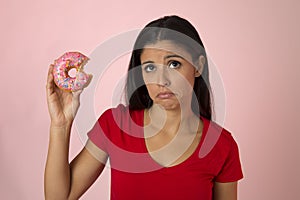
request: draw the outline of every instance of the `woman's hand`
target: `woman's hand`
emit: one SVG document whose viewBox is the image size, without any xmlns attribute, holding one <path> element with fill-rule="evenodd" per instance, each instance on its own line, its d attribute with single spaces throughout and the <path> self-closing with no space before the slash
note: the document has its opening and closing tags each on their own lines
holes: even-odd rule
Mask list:
<svg viewBox="0 0 300 200">
<path fill-rule="evenodd" d="M 47 82 L 46 91 L 47 89 L 47 98 L 48 110 L 50 115 L 51 121 L 51 125 L 57 127 L 62 127 L 66 126 L 71 125 L 73 121 L 79 107 L 80 103 L 80 95 L 82 91 L 82 90 L 77 91 L 72 93 L 58 88 L 54 82 L 54 78 L 52 73 L 53 69 L 52 63 L 49 67 Z"/>
</svg>

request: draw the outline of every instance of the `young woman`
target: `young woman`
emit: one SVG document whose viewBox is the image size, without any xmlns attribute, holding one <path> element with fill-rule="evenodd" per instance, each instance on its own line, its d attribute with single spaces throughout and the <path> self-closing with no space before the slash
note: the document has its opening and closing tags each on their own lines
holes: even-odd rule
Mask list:
<svg viewBox="0 0 300 200">
<path fill-rule="evenodd" d="M 122 105 L 109 109 L 102 114 L 93 128 L 88 134 L 89 138 L 84 148 L 70 164 L 68 159 L 70 131 L 74 117 L 79 106 L 79 98 L 81 91 L 73 93 L 67 93 L 57 88 L 53 81 L 52 66 L 50 66 L 47 85 L 47 97 L 48 107 L 51 119 L 49 148 L 45 173 L 45 199 L 78 199 L 93 183 L 101 173 L 109 157 L 111 168 L 111 199 L 144 199 L 159 199 L 237 200 L 237 181 L 243 177 L 239 157 L 237 145 L 229 132 L 211 121 L 212 109 L 208 68 L 205 50 L 199 35 L 196 30 L 188 21 L 177 16 L 168 16 L 149 23 L 140 33 L 135 43 L 129 66 L 126 87 L 127 105 Z"/>
</svg>

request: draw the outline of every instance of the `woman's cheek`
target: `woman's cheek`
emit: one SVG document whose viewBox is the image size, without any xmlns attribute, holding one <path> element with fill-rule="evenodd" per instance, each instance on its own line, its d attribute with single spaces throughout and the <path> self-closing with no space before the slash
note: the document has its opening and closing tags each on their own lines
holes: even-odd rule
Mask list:
<svg viewBox="0 0 300 200">
<path fill-rule="evenodd" d="M 154 84 L 146 84 L 146 87 L 148 91 L 148 93 L 151 99 L 153 100 L 155 96 L 155 88 Z"/>
</svg>

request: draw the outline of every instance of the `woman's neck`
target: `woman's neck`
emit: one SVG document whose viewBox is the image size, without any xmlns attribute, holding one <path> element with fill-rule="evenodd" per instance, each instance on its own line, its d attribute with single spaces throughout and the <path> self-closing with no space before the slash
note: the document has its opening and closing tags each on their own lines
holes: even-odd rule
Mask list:
<svg viewBox="0 0 300 200">
<path fill-rule="evenodd" d="M 162 106 L 155 104 L 153 104 L 151 108 L 150 108 L 144 113 L 148 115 L 147 125 L 149 125 L 153 127 L 158 130 L 164 131 L 172 134 L 173 133 L 177 133 L 180 126 L 191 121 L 191 119 L 195 119 L 195 116 L 191 108 L 187 109 L 188 108 L 181 108 L 169 110 L 165 110 Z"/>
</svg>

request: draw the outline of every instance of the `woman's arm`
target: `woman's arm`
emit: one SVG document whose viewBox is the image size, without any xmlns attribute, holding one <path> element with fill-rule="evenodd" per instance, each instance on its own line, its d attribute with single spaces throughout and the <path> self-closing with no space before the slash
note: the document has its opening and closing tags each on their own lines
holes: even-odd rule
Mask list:
<svg viewBox="0 0 300 200">
<path fill-rule="evenodd" d="M 69 165 L 69 148 L 70 132 L 73 121 L 79 106 L 79 96 L 81 92 L 72 93 L 61 90 L 54 84 L 52 72 L 53 68 L 52 64 L 49 68 L 47 84 L 47 97 L 48 109 L 51 119 L 50 132 L 50 136 L 44 181 L 45 199 L 57 199 L 55 200 L 77 199 L 84 193 L 95 180 L 103 170 L 107 156 L 106 153 L 98 149 L 89 140 L 86 146 Z"/>
<path fill-rule="evenodd" d="M 70 164 L 71 174 L 71 186 L 69 195 L 68 199 L 73 200 L 77 199 L 91 186 L 101 173 L 103 170 L 108 157 L 106 153 L 98 148 L 98 147 L 89 140 L 88 140 L 87 144 L 77 156 Z"/>
<path fill-rule="evenodd" d="M 215 182 L 214 187 L 214 200 L 237 200 L 237 182 L 231 182 L 225 183 Z"/>
<path fill-rule="evenodd" d="M 70 127 L 64 128 L 65 127 L 58 128 L 60 127 L 54 127 L 50 126 L 50 137 L 48 151 L 47 159 L 44 177 L 44 181 L 45 199 L 67 199 L 69 193 L 70 187 L 70 171 L 68 158 L 69 154 L 69 137 Z"/>
<path fill-rule="evenodd" d="M 65 137 L 62 130 L 54 130 L 50 131 L 50 140 L 45 173 L 45 199 L 49 200 L 54 199 L 64 199 L 62 200 L 71 199 L 78 199 L 94 182 L 104 169 L 107 158 L 107 154 L 94 145 L 92 142 L 88 141 L 86 145 L 70 164 L 68 160 L 69 153 L 69 137 L 67 136 Z"/>
</svg>

